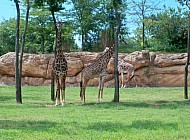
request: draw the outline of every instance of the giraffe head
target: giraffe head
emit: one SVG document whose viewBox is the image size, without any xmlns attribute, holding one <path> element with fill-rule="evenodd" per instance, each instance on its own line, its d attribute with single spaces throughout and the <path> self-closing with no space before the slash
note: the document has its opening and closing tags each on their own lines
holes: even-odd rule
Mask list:
<svg viewBox="0 0 190 140">
<path fill-rule="evenodd" d="M 114 51 L 115 45 L 113 43 L 113 45 L 105 48 L 103 52 L 104 53 L 108 51 L 108 50 L 113 51 Z"/>
<path fill-rule="evenodd" d="M 57 25 L 57 27 L 58 31 L 61 31 L 62 21 L 58 21 L 56 25 Z"/>
</svg>

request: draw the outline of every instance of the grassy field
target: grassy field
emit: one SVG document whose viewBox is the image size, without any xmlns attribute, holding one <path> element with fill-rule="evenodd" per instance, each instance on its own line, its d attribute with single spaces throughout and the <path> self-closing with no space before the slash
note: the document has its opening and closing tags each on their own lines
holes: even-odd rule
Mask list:
<svg viewBox="0 0 190 140">
<path fill-rule="evenodd" d="M 5 140 L 83 140 L 190 140 L 190 100 L 183 100 L 183 88 L 126 88 L 120 89 L 120 103 L 115 103 L 111 102 L 113 98 L 114 88 L 104 88 L 104 98 L 102 103 L 97 103 L 97 95 L 98 89 L 96 88 L 88 87 L 86 93 L 86 104 L 81 104 L 79 96 L 79 88 L 66 88 L 66 104 L 64 107 L 60 106 L 54 106 L 54 103 L 50 99 L 50 87 L 23 87 L 22 97 L 23 95 L 23 105 L 16 104 L 15 99 L 15 87 L 9 86 L 0 86 L 0 139 Z"/>
</svg>

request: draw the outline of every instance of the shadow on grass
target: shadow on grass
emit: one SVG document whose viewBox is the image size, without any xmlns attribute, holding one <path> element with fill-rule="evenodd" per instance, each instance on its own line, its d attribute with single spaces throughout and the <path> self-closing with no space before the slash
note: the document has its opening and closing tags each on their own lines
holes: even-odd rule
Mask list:
<svg viewBox="0 0 190 140">
<path fill-rule="evenodd" d="M 13 129 L 27 130 L 40 131 L 46 131 L 50 128 L 56 125 L 56 123 L 54 123 L 47 121 L 21 121 L 5 120 L 0 120 L 0 129 L 8 129 L 6 130 Z"/>
<path fill-rule="evenodd" d="M 152 101 L 136 102 L 131 102 L 133 101 L 127 102 L 110 102 L 94 103 L 86 103 L 82 105 L 85 106 L 95 107 L 102 108 L 112 108 L 117 107 L 115 108 L 122 107 L 129 107 L 146 108 L 156 108 L 160 109 L 164 108 L 175 109 L 181 106 L 190 106 L 190 102 L 189 100 L 181 101 L 171 101 L 159 100 L 157 101 Z"/>
<path fill-rule="evenodd" d="M 119 123 L 115 122 L 117 123 L 107 122 L 101 122 L 93 123 L 93 124 L 88 126 L 86 129 L 90 129 L 98 131 L 106 131 L 113 132 L 126 131 L 130 131 L 128 130 L 133 129 L 144 130 L 142 129 L 151 130 L 176 130 L 177 132 L 178 128 L 178 124 L 176 123 L 164 123 L 160 121 L 144 120 L 136 120 L 138 121 L 133 121 L 131 125 L 126 125 L 122 123 Z"/>
<path fill-rule="evenodd" d="M 9 96 L 5 96 L 1 95 L 0 98 L 0 102 L 4 102 L 5 101 L 14 99 L 14 97 Z"/>
<path fill-rule="evenodd" d="M 178 124 L 176 123 L 164 123 L 160 121 L 144 120 L 136 120 L 138 121 L 133 121 L 131 126 L 129 127 L 137 129 L 143 129 L 156 130 L 161 129 L 174 130 L 178 130 Z"/>
</svg>

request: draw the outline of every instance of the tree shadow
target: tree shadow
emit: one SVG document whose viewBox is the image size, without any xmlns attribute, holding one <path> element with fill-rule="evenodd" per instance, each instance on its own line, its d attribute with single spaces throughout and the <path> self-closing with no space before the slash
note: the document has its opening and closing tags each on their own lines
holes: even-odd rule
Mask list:
<svg viewBox="0 0 190 140">
<path fill-rule="evenodd" d="M 15 99 L 13 97 L 9 96 L 5 96 L 1 95 L 0 98 L 0 102 L 4 102 L 5 101 Z"/>
<path fill-rule="evenodd" d="M 21 121 L 5 120 L 0 120 L 0 129 L 6 129 L 4 130 L 15 129 L 25 130 L 42 131 L 48 131 L 49 129 L 50 128 L 56 125 L 57 124 L 52 122 L 46 121 Z"/>
<path fill-rule="evenodd" d="M 178 130 L 178 124 L 176 123 L 164 123 L 160 121 L 156 120 L 158 121 L 146 120 L 136 120 L 138 121 L 133 121 L 130 127 L 132 128 L 139 129 L 145 129 L 152 130 L 165 129 L 174 130 Z"/>
<path fill-rule="evenodd" d="M 160 121 L 144 120 L 136 120 L 138 121 L 133 121 L 131 125 L 126 125 L 122 123 L 114 122 L 115 123 L 111 122 L 100 122 L 94 123 L 88 126 L 86 129 L 90 129 L 98 131 L 106 131 L 113 132 L 126 131 L 132 129 L 144 130 L 142 129 L 150 130 L 158 130 L 162 129 L 166 130 L 170 129 L 168 130 L 176 130 L 177 132 L 178 128 L 178 124 L 176 123 L 164 123 Z"/>
<path fill-rule="evenodd" d="M 189 100 L 179 101 L 172 101 L 160 100 L 150 101 L 146 100 L 148 101 L 139 102 L 135 101 L 123 102 L 110 102 L 94 103 L 86 103 L 81 105 L 86 106 L 102 108 L 112 108 L 117 107 L 115 108 L 122 107 L 127 107 L 144 108 L 153 108 L 162 109 L 166 108 L 171 109 L 175 109 L 182 106 L 190 106 L 190 102 Z"/>
</svg>

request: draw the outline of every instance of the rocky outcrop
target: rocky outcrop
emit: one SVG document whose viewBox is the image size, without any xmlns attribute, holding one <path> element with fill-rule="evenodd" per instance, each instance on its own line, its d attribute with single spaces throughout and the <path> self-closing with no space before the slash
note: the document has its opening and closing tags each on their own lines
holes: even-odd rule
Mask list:
<svg viewBox="0 0 190 140">
<path fill-rule="evenodd" d="M 135 80 L 133 79 L 130 83 L 131 86 L 135 86 L 137 83 L 137 86 L 184 86 L 184 68 L 187 58 L 187 53 L 177 54 L 157 54 L 153 52 L 145 51 L 141 52 L 135 52 L 128 54 L 123 53 L 118 55 L 119 59 L 123 59 L 127 62 L 132 64 L 135 68 Z M 38 86 L 42 85 L 46 86 L 50 85 L 51 81 L 51 75 L 52 65 L 54 57 L 53 54 L 29 54 L 25 53 L 23 56 L 23 68 L 22 72 L 23 76 L 23 80 L 22 81 L 23 85 L 29 85 Z M 66 86 L 78 86 L 80 79 L 80 73 L 85 66 L 90 64 L 103 53 L 79 52 L 74 52 L 72 53 L 66 53 L 65 55 L 68 62 L 68 76 L 66 80 Z M 15 61 L 15 52 L 10 52 L 0 57 L 0 84 L 10 85 L 14 85 L 15 81 L 14 77 L 15 71 L 14 67 Z M 106 78 L 105 86 L 109 87 L 114 85 L 114 58 L 111 59 L 108 65 L 108 70 L 109 74 Z M 99 81 L 98 77 L 89 81 L 88 86 L 97 86 Z"/>
</svg>

